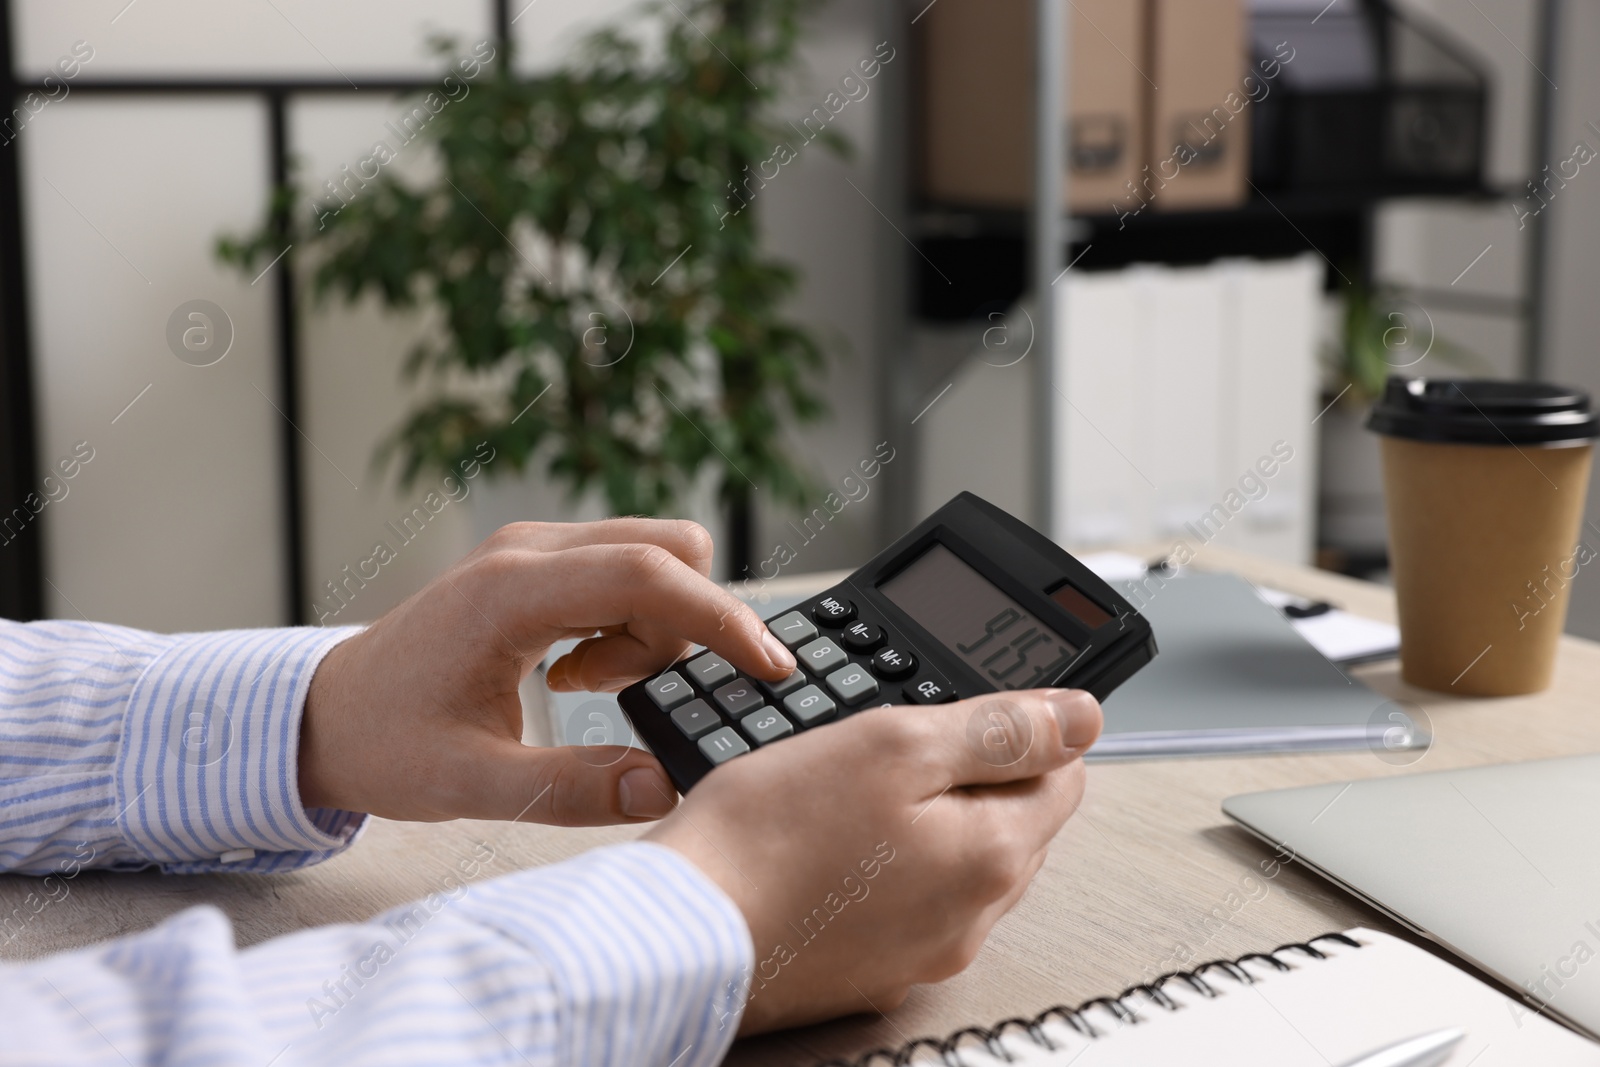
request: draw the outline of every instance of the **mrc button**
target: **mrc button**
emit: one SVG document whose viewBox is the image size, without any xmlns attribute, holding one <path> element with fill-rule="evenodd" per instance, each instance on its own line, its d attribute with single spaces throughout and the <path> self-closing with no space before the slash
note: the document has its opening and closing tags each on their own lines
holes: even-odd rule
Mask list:
<svg viewBox="0 0 1600 1067">
<path fill-rule="evenodd" d="M 812 616 L 819 624 L 832 627 L 840 626 L 854 618 L 856 613 L 855 606 L 849 600 L 826 594 L 813 606 Z"/>
</svg>

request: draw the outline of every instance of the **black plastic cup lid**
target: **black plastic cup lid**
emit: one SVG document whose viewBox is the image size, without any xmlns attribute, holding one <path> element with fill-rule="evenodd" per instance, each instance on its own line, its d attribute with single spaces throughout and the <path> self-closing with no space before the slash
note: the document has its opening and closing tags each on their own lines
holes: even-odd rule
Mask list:
<svg viewBox="0 0 1600 1067">
<path fill-rule="evenodd" d="M 1600 436 L 1600 416 L 1591 410 L 1588 393 L 1552 383 L 1485 379 L 1433 379 L 1390 376 L 1381 398 L 1373 405 L 1366 428 L 1386 436 L 1445 443 L 1548 446 L 1585 443 Z"/>
</svg>

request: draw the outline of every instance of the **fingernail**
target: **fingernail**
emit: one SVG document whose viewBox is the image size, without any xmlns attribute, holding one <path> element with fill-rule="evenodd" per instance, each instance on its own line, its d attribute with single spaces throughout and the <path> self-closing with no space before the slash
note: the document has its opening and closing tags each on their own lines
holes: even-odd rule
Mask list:
<svg viewBox="0 0 1600 1067">
<path fill-rule="evenodd" d="M 553 691 L 569 686 L 568 676 L 569 660 L 565 657 L 557 660 L 545 671 L 544 678 L 545 685 Z"/>
<path fill-rule="evenodd" d="M 767 630 L 762 639 L 762 648 L 774 666 L 785 671 L 793 671 L 797 665 L 795 658 L 775 635 Z"/>
<path fill-rule="evenodd" d="M 1101 730 L 1102 716 L 1098 703 L 1085 692 L 1077 690 L 1051 690 L 1046 698 L 1058 722 L 1065 748 L 1086 748 L 1096 740 Z"/>
<path fill-rule="evenodd" d="M 622 813 L 630 817 L 659 818 L 671 812 L 675 805 L 675 796 L 673 788 L 660 773 L 647 767 L 637 767 L 626 772 L 619 780 L 619 806 Z"/>
</svg>

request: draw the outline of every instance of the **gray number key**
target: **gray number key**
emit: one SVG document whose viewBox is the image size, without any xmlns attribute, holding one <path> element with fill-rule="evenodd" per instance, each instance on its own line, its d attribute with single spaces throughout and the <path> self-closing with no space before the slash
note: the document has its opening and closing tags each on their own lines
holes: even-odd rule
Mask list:
<svg viewBox="0 0 1600 1067">
<path fill-rule="evenodd" d="M 732 679 L 737 674 L 733 666 L 716 654 L 707 652 L 686 663 L 686 669 L 701 688 L 709 691 Z"/>
<path fill-rule="evenodd" d="M 761 705 L 764 701 L 762 696 L 753 683 L 741 677 L 737 678 L 715 690 L 713 697 L 717 705 L 731 717 L 735 718 Z"/>
<path fill-rule="evenodd" d="M 848 705 L 875 695 L 879 687 L 877 681 L 862 667 L 852 664 L 834 671 L 825 678 L 828 687 L 842 702 Z"/>
<path fill-rule="evenodd" d="M 776 699 L 786 696 L 807 683 L 809 679 L 803 671 L 795 670 L 782 680 L 774 682 L 764 680 L 760 683 L 763 688 Z"/>
<path fill-rule="evenodd" d="M 702 753 L 714 766 L 722 764 L 735 757 L 750 752 L 750 746 L 730 727 L 724 726 L 699 739 L 698 745 Z"/>
<path fill-rule="evenodd" d="M 796 650 L 796 657 L 802 667 L 813 674 L 824 674 L 848 662 L 847 655 L 830 639 L 825 637 L 813 641 Z"/>
<path fill-rule="evenodd" d="M 835 701 L 815 685 L 808 685 L 784 698 L 783 702 L 784 710 L 800 724 L 807 727 L 826 721 L 834 715 L 836 708 Z"/>
<path fill-rule="evenodd" d="M 792 611 L 772 620 L 767 624 L 769 629 L 792 651 L 802 644 L 816 637 L 819 632 L 809 619 L 799 611 Z"/>
<path fill-rule="evenodd" d="M 671 717 L 674 724 L 687 739 L 696 740 L 722 725 L 722 720 L 705 700 L 695 699 L 673 711 Z"/>
<path fill-rule="evenodd" d="M 783 715 L 769 707 L 764 707 L 742 718 L 739 722 L 740 729 L 758 746 L 794 734 L 794 727 Z"/>
<path fill-rule="evenodd" d="M 653 702 L 664 712 L 668 712 L 691 699 L 694 695 L 688 683 L 677 672 L 667 672 L 647 682 L 645 687 Z"/>
</svg>

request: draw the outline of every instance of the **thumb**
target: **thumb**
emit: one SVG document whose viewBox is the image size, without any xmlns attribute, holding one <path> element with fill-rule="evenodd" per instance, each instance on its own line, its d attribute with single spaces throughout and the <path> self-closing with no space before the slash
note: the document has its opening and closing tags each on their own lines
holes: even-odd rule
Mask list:
<svg viewBox="0 0 1600 1067">
<path fill-rule="evenodd" d="M 628 746 L 578 746 L 539 748 L 499 738 L 473 764 L 461 780 L 474 783 L 464 805 L 466 817 L 572 826 L 589 826 L 648 821 L 662 817 L 674 809 L 678 795 L 654 756 Z"/>
<path fill-rule="evenodd" d="M 1048 689 L 1027 691 L 1005 691 L 918 710 L 937 730 L 941 744 L 930 752 L 929 766 L 942 772 L 946 780 L 961 785 L 991 785 L 1026 780 L 1046 773 L 1077 759 L 1097 738 L 1103 726 L 1102 710 L 1091 694 L 1080 690 Z"/>
</svg>

